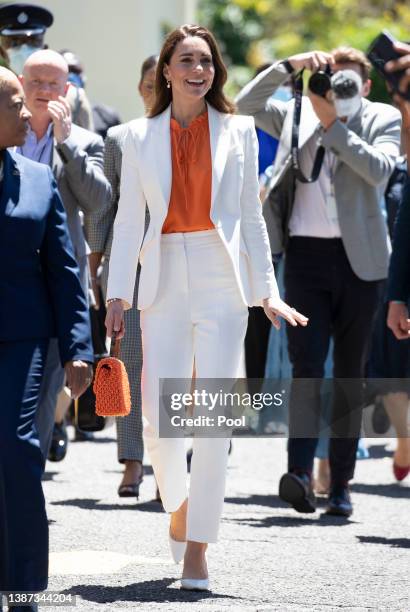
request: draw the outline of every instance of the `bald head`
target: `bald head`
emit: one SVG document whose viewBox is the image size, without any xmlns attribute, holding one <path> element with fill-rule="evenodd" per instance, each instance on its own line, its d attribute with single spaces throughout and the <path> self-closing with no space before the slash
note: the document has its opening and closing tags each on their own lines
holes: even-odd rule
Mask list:
<svg viewBox="0 0 410 612">
<path fill-rule="evenodd" d="M 59 71 L 66 82 L 69 70 L 68 65 L 64 58 L 58 52 L 47 49 L 37 51 L 30 55 L 26 61 L 23 70 L 23 75 L 25 75 L 34 68 L 41 67 L 51 69 L 54 71 Z"/>
<path fill-rule="evenodd" d="M 68 88 L 67 80 L 68 74 L 68 65 L 62 56 L 57 52 L 50 50 L 39 50 L 30 55 L 24 66 L 21 81 L 23 85 L 28 107 L 33 116 L 32 121 L 32 125 L 38 121 L 44 123 L 51 120 L 48 110 L 48 103 L 51 101 L 57 101 L 60 96 L 65 96 Z"/>
<path fill-rule="evenodd" d="M 24 91 L 19 81 L 13 72 L 3 67 L 0 67 L 0 150 L 13 146 L 18 146 L 24 143 L 27 131 L 27 125 L 31 115 L 25 106 Z"/>
</svg>

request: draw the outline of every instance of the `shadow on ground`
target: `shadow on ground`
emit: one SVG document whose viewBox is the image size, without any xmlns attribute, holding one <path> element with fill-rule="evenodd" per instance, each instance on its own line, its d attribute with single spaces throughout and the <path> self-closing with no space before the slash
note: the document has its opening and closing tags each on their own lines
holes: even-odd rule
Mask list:
<svg viewBox="0 0 410 612">
<path fill-rule="evenodd" d="M 171 584 L 177 583 L 176 578 L 164 578 L 160 580 L 150 580 L 123 586 L 87 585 L 77 585 L 60 592 L 66 594 L 77 595 L 84 600 L 97 603 L 104 604 L 120 602 L 154 602 L 158 603 L 167 602 L 197 602 L 202 600 L 217 599 L 224 599 L 231 600 L 242 599 L 229 595 L 203 591 L 204 592 L 185 591 L 178 588 L 169 588 Z"/>
<path fill-rule="evenodd" d="M 225 497 L 225 503 L 237 505 L 256 506 L 272 508 L 278 508 L 289 509 L 289 504 L 281 500 L 278 495 L 267 495 L 253 494 L 248 496 L 234 497 Z M 319 508 L 327 503 L 327 496 L 316 496 L 316 501 Z"/>
<path fill-rule="evenodd" d="M 372 484 L 355 483 L 350 486 L 352 492 L 373 495 L 386 497 L 397 498 L 410 499 L 410 487 L 404 486 L 394 483 L 388 485 Z"/>
<path fill-rule="evenodd" d="M 94 436 L 91 440 L 77 440 L 73 439 L 69 442 L 74 444 L 87 443 L 98 443 L 96 444 L 107 443 L 116 442 L 116 438 L 114 437 L 107 437 L 109 436 L 102 437 L 98 437 Z"/>
<path fill-rule="evenodd" d="M 407 549 L 410 548 L 410 538 L 389 538 L 373 536 L 356 536 L 360 543 L 365 544 L 380 544 L 389 546 L 393 548 L 403 548 Z"/>
<path fill-rule="evenodd" d="M 230 518 L 221 519 L 225 522 L 233 524 L 242 525 L 259 528 L 280 527 L 307 527 L 305 526 L 320 527 L 343 526 L 355 523 L 353 521 L 345 517 L 337 517 L 324 514 L 319 515 L 319 516 L 312 514 L 310 518 L 300 516 L 268 516 L 257 518 L 250 517 Z"/>
<path fill-rule="evenodd" d="M 100 510 L 104 511 L 121 510 L 133 510 L 158 513 L 163 512 L 163 506 L 155 500 L 140 503 L 136 502 L 135 503 L 111 504 L 99 503 L 100 500 L 96 499 L 76 499 L 71 499 L 51 502 L 51 504 L 49 505 L 79 507 L 77 508 L 88 510 Z"/>
<path fill-rule="evenodd" d="M 259 506 L 273 508 L 289 508 L 288 504 L 284 502 L 276 495 L 269 495 L 253 494 L 248 496 L 234 497 L 225 497 L 225 503 L 239 505 Z"/>
<path fill-rule="evenodd" d="M 383 445 L 372 445 L 368 447 L 369 457 L 371 459 L 380 459 L 388 457 L 392 457 L 394 453 L 391 451 L 386 449 L 386 444 L 381 444 Z"/>
<path fill-rule="evenodd" d="M 42 477 L 42 481 L 45 482 L 53 481 L 55 476 L 59 475 L 60 473 L 56 471 L 50 472 L 52 471 L 45 471 Z"/>
</svg>

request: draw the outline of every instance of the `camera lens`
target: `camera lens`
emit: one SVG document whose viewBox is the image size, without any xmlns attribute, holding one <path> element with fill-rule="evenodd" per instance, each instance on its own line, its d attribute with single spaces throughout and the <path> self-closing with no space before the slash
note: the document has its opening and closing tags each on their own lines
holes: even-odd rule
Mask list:
<svg viewBox="0 0 410 612">
<path fill-rule="evenodd" d="M 326 93 L 331 89 L 331 80 L 329 72 L 318 71 L 312 75 L 308 82 L 308 87 L 312 93 L 322 97 L 326 97 Z"/>
</svg>

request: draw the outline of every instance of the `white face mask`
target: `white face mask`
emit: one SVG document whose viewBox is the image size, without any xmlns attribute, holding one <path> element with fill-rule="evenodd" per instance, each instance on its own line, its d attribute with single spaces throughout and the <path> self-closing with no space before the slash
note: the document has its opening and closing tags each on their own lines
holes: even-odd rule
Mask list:
<svg viewBox="0 0 410 612">
<path fill-rule="evenodd" d="M 333 93 L 333 99 L 337 115 L 340 118 L 350 118 L 359 110 L 361 105 L 363 84 L 362 80 L 358 73 L 350 69 L 337 71 L 331 78 Z"/>
<path fill-rule="evenodd" d="M 346 99 L 334 98 L 334 104 L 336 111 L 337 116 L 340 118 L 347 118 L 349 119 L 356 114 L 356 112 L 360 109 L 362 98 L 360 94 L 352 98 Z"/>
<path fill-rule="evenodd" d="M 10 66 L 17 76 L 23 72 L 23 68 L 26 61 L 38 48 L 27 44 L 23 44 L 23 45 L 11 48 L 10 47 L 7 51 L 10 61 Z"/>
</svg>

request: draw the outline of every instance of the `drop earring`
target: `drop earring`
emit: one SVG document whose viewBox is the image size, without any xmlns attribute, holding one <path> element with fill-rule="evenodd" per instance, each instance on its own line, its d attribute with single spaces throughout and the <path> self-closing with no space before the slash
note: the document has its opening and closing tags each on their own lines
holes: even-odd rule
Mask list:
<svg viewBox="0 0 410 612">
<path fill-rule="evenodd" d="M 171 83 L 169 79 L 167 82 L 167 88 L 170 89 L 171 87 Z"/>
</svg>

